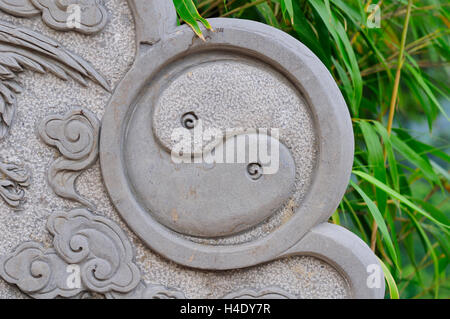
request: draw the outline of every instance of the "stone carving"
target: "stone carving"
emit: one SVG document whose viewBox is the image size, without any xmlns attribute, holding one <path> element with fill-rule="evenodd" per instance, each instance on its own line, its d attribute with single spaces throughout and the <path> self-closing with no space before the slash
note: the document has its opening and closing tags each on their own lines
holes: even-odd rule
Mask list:
<svg viewBox="0 0 450 319">
<path fill-rule="evenodd" d="M 33 242 L 28 242 L 22 244 L 12 253 L 0 259 L 0 276 L 9 283 L 17 285 L 20 290 L 34 298 L 39 298 L 44 299 L 48 298 L 63 297 L 71 297 L 75 296 L 83 290 L 80 288 L 69 288 L 67 284 L 68 273 L 66 271 L 68 264 L 58 256 L 54 249 L 45 249 L 41 244 Z"/>
<path fill-rule="evenodd" d="M 269 261 L 299 241 L 314 226 L 327 220 L 336 209 L 347 187 L 353 161 L 353 131 L 347 107 L 338 87 L 320 60 L 298 41 L 281 31 L 255 22 L 230 19 L 211 19 L 210 23 L 217 32 L 205 31 L 206 42 L 196 37 L 187 25 L 176 27 L 176 13 L 170 1 L 146 1 L 134 0 L 136 22 L 146 20 L 150 30 L 153 25 L 165 25 L 164 31 L 150 49 L 137 56 L 134 65 L 115 90 L 102 120 L 101 148 L 100 161 L 105 185 L 118 211 L 128 224 L 148 246 L 167 258 L 188 267 L 219 270 L 248 267 Z M 254 180 L 252 162 L 229 163 L 173 163 L 174 144 L 171 139 L 173 130 L 193 120 L 186 121 L 186 114 L 192 114 L 208 128 L 224 130 L 228 128 L 279 128 L 285 134 L 278 137 L 270 135 L 279 149 L 279 168 L 275 174 L 268 174 Z M 167 15 L 149 23 L 144 14 L 154 9 Z M 287 221 L 269 225 L 264 222 L 271 218 Z M 292 117 L 302 123 L 297 128 L 285 124 L 293 122 Z M 290 191 L 293 184 L 297 187 L 292 195 Z M 294 105 L 288 113 L 285 105 Z M 203 158 L 210 154 L 204 149 Z M 265 235 L 250 236 L 252 232 Z M 261 58 L 253 57 L 255 51 Z M 242 115 L 249 108 L 249 114 Z"/>
<path fill-rule="evenodd" d="M 39 134 L 45 143 L 58 149 L 62 156 L 51 164 L 48 171 L 48 182 L 56 194 L 64 198 L 76 201 L 95 210 L 95 206 L 77 193 L 75 189 L 75 184 L 76 180 L 83 171 L 91 166 L 96 162 L 98 155 L 98 143 L 100 122 L 92 112 L 81 108 L 77 108 L 68 112 L 64 116 L 56 115 L 47 116 L 40 124 L 39 129 Z"/>
<path fill-rule="evenodd" d="M 10 14 L 21 17 L 31 17 L 42 13 L 42 20 L 50 27 L 62 31 L 75 31 L 86 34 L 93 34 L 102 30 L 106 25 L 108 21 L 108 14 L 104 6 L 97 0 L 0 0 L 0 9 Z"/>
<path fill-rule="evenodd" d="M 205 30 L 206 42 L 196 38 L 189 26 L 176 26 L 176 14 L 172 2 L 163 0 L 128 0 L 135 18 L 139 50 L 134 65 L 115 90 L 102 121 L 100 162 L 106 188 L 117 210 L 139 237 L 151 248 L 167 258 L 187 267 L 212 270 L 243 268 L 290 256 L 309 255 L 325 260 L 339 270 L 350 283 L 351 295 L 358 298 L 383 298 L 384 282 L 379 287 L 368 288 L 362 276 L 367 276 L 367 266 L 379 264 L 374 254 L 361 240 L 344 229 L 326 223 L 340 202 L 347 187 L 351 172 L 354 151 L 352 126 L 346 103 L 328 70 L 308 48 L 282 31 L 252 21 L 228 19 L 209 19 L 215 32 Z M 280 170 L 272 175 L 258 176 L 259 162 L 245 163 L 242 168 L 214 162 L 209 166 L 201 162 L 173 164 L 172 131 L 181 126 L 188 131 L 196 129 L 201 120 L 214 129 L 261 127 L 280 128 L 289 134 L 279 137 L 280 145 L 286 143 L 286 154 L 280 153 Z M 284 191 L 285 184 L 277 179 L 277 175 L 290 170 L 292 161 L 297 166 L 291 172 L 297 187 L 292 198 L 281 196 L 275 206 L 265 203 L 255 211 L 262 212 L 267 208 L 271 215 L 240 214 L 234 207 L 247 204 L 239 196 L 246 196 L 250 202 L 260 183 L 275 181 L 269 188 L 274 195 Z M 230 296 L 247 297 L 270 295 L 269 291 L 243 291 Z M 298 116 L 302 123 L 298 129 L 290 131 L 283 126 Z M 226 208 L 218 219 L 209 217 L 216 211 L 210 207 Z M 286 114 L 286 105 L 296 105 L 288 117 L 278 122 L 278 118 Z M 257 107 L 249 116 L 242 116 L 242 109 Z M 229 224 L 237 218 L 240 226 Z M 295 131 L 304 134 L 295 140 Z M 223 127 L 223 122 L 236 125 Z M 279 102 L 283 107 L 273 109 Z M 223 186 L 214 191 L 217 183 Z M 238 174 L 247 174 L 247 180 Z M 305 159 L 304 152 L 312 155 Z M 334 247 L 333 252 L 324 247 Z"/>
<path fill-rule="evenodd" d="M 111 292 L 128 293 L 137 287 L 140 281 L 140 271 L 134 262 L 133 249 L 128 239 L 122 230 L 116 224 L 105 218 L 91 213 L 85 209 L 76 209 L 69 212 L 54 212 L 48 220 L 48 230 L 54 237 L 53 242 L 54 248 L 46 249 L 40 244 L 33 242 L 28 242 L 21 245 L 12 253 L 0 258 L 0 276 L 9 283 L 15 284 L 24 292 L 35 298 L 74 297 L 84 291 L 103 293 Z M 70 284 L 70 276 L 71 272 L 69 266 L 79 268 L 79 286 Z"/>
<path fill-rule="evenodd" d="M 141 281 L 137 287 L 131 292 L 127 294 L 123 294 L 112 292 L 105 295 L 109 299 L 186 299 L 184 293 L 175 289 L 170 288 L 160 285 L 148 284 L 142 281 Z"/>
<path fill-rule="evenodd" d="M 173 2 L 165 0 L 127 0 L 135 18 L 138 49 L 134 64 L 115 90 L 101 123 L 93 113 L 82 108 L 44 118 L 39 127 L 39 133 L 45 143 L 58 149 L 62 156 L 51 164 L 48 174 L 49 183 L 56 194 L 89 207 L 94 206 L 75 191 L 76 178 L 100 157 L 103 178 L 112 202 L 133 231 L 151 248 L 170 260 L 187 267 L 215 271 L 250 267 L 293 256 L 307 255 L 324 260 L 343 276 L 353 298 L 383 298 L 384 282 L 372 289 L 366 284 L 368 266 L 379 266 L 377 259 L 365 243 L 344 228 L 326 223 L 342 198 L 348 183 L 353 160 L 353 132 L 346 104 L 329 72 L 311 51 L 282 31 L 250 21 L 226 19 L 210 19 L 215 32 L 205 31 L 205 41 L 199 40 L 188 26 L 178 26 Z M 81 208 L 66 212 L 55 212 L 50 216 L 47 227 L 53 238 L 53 248 L 46 248 L 35 242 L 24 243 L 10 254 L 0 257 L 0 276 L 34 298 L 81 297 L 87 292 L 104 294 L 108 298 L 124 299 L 131 298 L 168 299 L 185 298 L 184 292 L 144 281 L 134 260 L 133 249 L 125 234 L 115 223 Z M 221 163 L 174 163 L 171 158 L 173 147 L 170 133 L 179 125 L 191 132 L 203 122 L 222 131 L 228 127 L 247 129 L 254 127 L 282 128 L 281 136 L 259 132 L 246 135 L 246 141 L 264 134 L 280 149 L 278 171 L 267 175 L 259 157 L 231 167 Z M 20 30 L 12 32 L 15 41 L 0 28 L 0 43 L 21 49 L 20 54 L 29 60 L 14 58 L 19 67 L 48 71 L 84 82 L 89 78 L 107 88 L 107 82 L 84 62 L 53 44 L 34 44 L 36 36 Z M 55 27 L 68 16 L 56 11 L 82 1 L 0 0 L 2 8 L 23 16 L 36 14 L 30 4 L 44 14 L 46 22 Z M 223 298 L 296 298 L 295 294 L 270 286 L 260 289 L 247 288 L 226 294 Z M 202 157 L 235 139 L 236 134 L 210 149 L 202 149 L 193 155 Z M 10 127 L 11 111 L 2 107 L 3 126 Z M 21 70 L 9 59 L 3 58 L 12 74 Z M 79 267 L 79 285 L 69 279 Z M 0 87 L 6 105 L 13 105 L 12 99 L 7 99 Z M 243 116 L 242 109 L 252 109 L 250 116 Z M 13 84 L 3 82 L 12 91 Z M 301 123 L 292 127 L 285 123 Z"/>
<path fill-rule="evenodd" d="M 259 290 L 249 289 L 245 289 L 238 291 L 230 293 L 223 297 L 223 299 L 295 299 L 297 298 L 293 295 L 277 287 L 266 287 Z"/>
<path fill-rule="evenodd" d="M 36 8 L 33 4 L 31 0 L 0 0 L 0 9 L 10 14 L 21 17 L 32 17 L 40 13 L 40 10 Z"/>
<path fill-rule="evenodd" d="M 30 173 L 25 169 L 18 166 L 14 164 L 7 164 L 0 162 L 0 195 L 6 203 L 14 208 L 18 207 L 24 199 L 24 192 L 23 188 L 30 186 Z"/>
<path fill-rule="evenodd" d="M 48 229 L 54 237 L 53 241 L 55 249 L 63 260 L 71 264 L 80 264 L 82 281 L 89 290 L 102 293 L 110 291 L 128 292 L 136 287 L 140 279 L 140 271 L 133 261 L 134 256 L 132 247 L 127 237 L 118 225 L 103 217 L 94 215 L 84 209 L 74 209 L 70 213 L 60 212 L 52 214 L 48 222 Z"/>
<path fill-rule="evenodd" d="M 25 28 L 15 26 L 6 22 L 0 21 L 0 68 L 1 72 L 0 77 L 0 139 L 4 138 L 8 132 L 13 120 L 16 106 L 16 100 L 15 95 L 21 92 L 21 88 L 17 82 L 17 74 L 26 69 L 41 73 L 49 72 L 64 80 L 72 78 L 86 87 L 88 79 L 97 83 L 107 90 L 109 90 L 109 86 L 106 80 L 88 63 L 65 49 L 57 43 L 49 38 Z"/>
</svg>

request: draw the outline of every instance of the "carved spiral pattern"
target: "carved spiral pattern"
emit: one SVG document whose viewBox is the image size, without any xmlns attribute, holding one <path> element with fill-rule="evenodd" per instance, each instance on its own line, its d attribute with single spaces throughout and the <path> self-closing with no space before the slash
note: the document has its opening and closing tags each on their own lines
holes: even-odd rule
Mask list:
<svg viewBox="0 0 450 319">
<path fill-rule="evenodd" d="M 18 166 L 14 164 L 6 164 L 0 162 L 0 196 L 6 203 L 12 207 L 17 208 L 23 202 L 25 193 L 22 187 L 28 187 L 30 183 L 30 173 L 25 169 Z"/>
<path fill-rule="evenodd" d="M 104 6 L 100 4 L 98 0 L 0 0 L 0 9 L 12 15 L 23 17 L 31 17 L 42 13 L 42 20 L 50 27 L 62 31 L 68 31 L 73 30 L 81 33 L 90 34 L 96 33 L 102 30 L 106 25 L 108 21 L 108 14 Z M 72 24 L 68 22 L 72 19 L 77 19 Z"/>
<path fill-rule="evenodd" d="M 244 289 L 230 293 L 223 297 L 223 299 L 295 299 L 297 297 L 277 287 L 266 287 L 260 290 L 248 289 Z"/>
<path fill-rule="evenodd" d="M 133 249 L 128 239 L 118 225 L 103 217 L 95 215 L 85 209 L 78 209 L 68 212 L 56 212 L 50 217 L 47 225 L 50 232 L 54 237 L 54 248 L 46 249 L 40 244 L 35 242 L 27 242 L 22 244 L 10 254 L 0 258 L 0 276 L 9 283 L 15 284 L 24 292 L 35 298 L 75 297 L 82 292 L 87 291 L 101 293 L 130 294 L 137 290 L 141 277 L 140 271 L 133 259 Z M 76 274 L 80 280 L 80 286 L 69 285 L 69 277 L 68 266 L 77 266 L 80 272 Z"/>
<path fill-rule="evenodd" d="M 48 145 L 55 146 L 61 153 L 65 157 L 72 160 L 78 160 L 83 159 L 95 151 L 97 144 L 99 123 L 96 117 L 88 111 L 81 109 L 76 109 L 63 116 L 56 115 L 47 117 L 41 124 L 40 130 L 41 136 Z"/>
<path fill-rule="evenodd" d="M 95 209 L 94 205 L 79 195 L 75 189 L 75 182 L 81 172 L 94 164 L 98 157 L 98 145 L 100 122 L 94 114 L 87 110 L 78 108 L 68 112 L 65 116 L 53 115 L 46 118 L 41 122 L 39 129 L 39 133 L 45 143 L 58 149 L 63 156 L 51 164 L 48 174 L 48 180 L 50 185 L 57 195 L 69 199 L 77 201 L 90 208 Z"/>
<path fill-rule="evenodd" d="M 118 226 L 105 218 L 94 215 L 83 209 L 76 209 L 69 213 L 61 212 L 53 214 L 50 218 L 48 224 L 49 231 L 54 235 L 54 247 L 58 254 L 68 263 L 81 265 L 81 278 L 86 287 L 95 292 L 106 292 L 112 290 L 119 292 L 129 292 L 138 285 L 140 278 L 140 271 L 133 261 L 133 253 L 132 248 L 126 236 Z"/>
<path fill-rule="evenodd" d="M 39 244 L 34 242 L 27 242 L 22 244 L 13 252 L 2 259 L 0 257 L 0 276 L 9 283 L 15 284 L 24 292 L 35 298 L 53 298 L 57 296 L 68 297 L 73 297 L 82 291 L 82 287 L 76 288 L 68 288 L 66 282 L 66 269 L 67 265 L 56 253 L 53 249 L 46 249 Z"/>
<path fill-rule="evenodd" d="M 112 292 L 105 295 L 109 299 L 187 299 L 183 292 L 175 289 L 160 285 L 156 285 L 147 283 L 141 281 L 137 287 L 132 291 L 126 294 Z"/>
</svg>

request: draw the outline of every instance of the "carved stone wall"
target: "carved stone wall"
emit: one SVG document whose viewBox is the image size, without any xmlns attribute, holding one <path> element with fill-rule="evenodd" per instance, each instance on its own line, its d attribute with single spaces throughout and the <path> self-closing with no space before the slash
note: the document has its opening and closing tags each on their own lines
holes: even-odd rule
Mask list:
<svg viewBox="0 0 450 319">
<path fill-rule="evenodd" d="M 219 96 L 214 103 L 218 108 L 213 112 L 200 100 L 197 111 L 209 118 L 211 124 L 233 127 L 240 125 L 279 127 L 283 129 L 280 140 L 286 152 L 285 160 L 295 162 L 296 173 L 290 177 L 295 191 L 284 196 L 282 208 L 268 218 L 257 212 L 250 226 L 235 232 L 226 228 L 220 239 L 207 237 L 223 230 L 214 223 L 198 235 L 191 224 L 180 225 L 175 222 L 182 216 L 177 213 L 161 223 L 169 228 L 179 226 L 176 240 L 161 241 L 168 249 L 151 249 L 154 232 L 145 237 L 127 220 L 117 200 L 108 196 L 98 158 L 99 137 L 105 128 L 100 125 L 112 97 L 118 85 L 135 63 L 143 70 L 159 67 L 156 62 L 135 49 L 157 42 L 159 35 L 169 31 L 174 14 L 164 1 L 155 1 L 158 14 L 147 10 L 156 19 L 165 12 L 170 12 L 166 23 L 158 24 L 149 17 L 140 16 L 148 0 L 105 0 L 92 30 L 66 30 L 50 19 L 43 3 L 55 1 L 29 0 L 0 0 L 0 20 L 32 30 L 61 44 L 56 48 L 67 50 L 89 73 L 70 74 L 65 81 L 48 70 L 37 72 L 25 68 L 24 72 L 16 72 L 22 91 L 16 94 L 16 113 L 5 138 L 0 140 L 0 278 L 0 298 L 106 297 L 115 298 L 346 298 L 358 296 L 381 297 L 382 293 L 367 294 L 363 265 L 374 256 L 357 254 L 366 250 L 356 237 L 341 229 L 316 224 L 326 221 L 328 212 L 321 216 L 306 215 L 307 223 L 299 228 L 302 239 L 283 250 L 271 253 L 279 244 L 268 244 L 254 254 L 269 254 L 254 263 L 250 255 L 237 261 L 229 259 L 230 265 L 213 266 L 195 257 L 178 260 L 172 257 L 173 244 L 203 245 L 212 249 L 242 245 L 270 236 L 292 220 L 307 195 L 315 173 L 319 137 L 306 97 L 293 93 L 296 89 L 277 72 L 248 57 L 245 61 L 227 53 L 186 59 L 194 65 L 210 59 L 213 67 L 195 71 L 201 78 L 177 79 L 165 93 L 157 107 L 154 124 L 160 144 L 170 146 L 170 136 L 166 135 L 178 121 L 178 113 L 188 112 L 193 103 L 187 91 L 181 91 L 187 82 L 199 84 L 199 90 L 219 89 L 226 80 L 223 75 L 227 74 L 248 83 L 248 87 L 228 87 L 229 91 L 242 90 L 241 97 L 252 91 L 244 109 L 235 108 L 222 111 L 228 96 Z M 80 288 L 71 289 L 66 288 L 67 266 L 73 264 L 81 266 Z M 266 83 L 264 102 L 268 105 L 253 109 L 252 99 L 260 88 L 251 81 Z M 179 48 L 195 42 L 189 28 L 182 28 L 180 34 L 191 41 L 182 40 Z M 215 77 L 213 86 L 201 87 L 202 77 Z M 18 8 L 7 7 L 12 3 L 23 4 L 30 13 L 18 13 Z M 348 278 L 352 269 L 359 267 L 354 272 L 359 278 Z M 323 194 L 325 207 L 327 199 L 338 195 Z M 224 22 L 225 28 L 233 29 L 232 22 Z M 220 41 L 222 35 L 218 31 L 216 38 L 211 41 Z M 107 186 L 111 192 L 111 179 L 108 175 Z M 363 261 L 356 266 L 352 263 L 359 258 Z M 70 65 L 70 58 L 60 63 Z M 110 16 L 105 23 L 104 11 Z M 213 64 L 218 59 L 228 62 Z M 272 115 L 275 121 L 266 121 Z M 268 185 L 269 192 L 276 187 Z M 191 263 L 197 268 L 185 267 Z M 354 287 L 359 280 L 361 287 Z"/>
<path fill-rule="evenodd" d="M 35 241 L 51 247 L 52 238 L 47 229 L 47 221 L 53 211 L 67 210 L 82 205 L 57 196 L 48 183 L 48 171 L 51 164 L 62 156 L 58 150 L 46 145 L 38 133 L 39 124 L 50 115 L 63 115 L 74 108 L 82 107 L 91 111 L 99 118 L 101 118 L 111 94 L 100 86 L 90 82 L 85 88 L 74 80 L 62 81 L 52 74 L 40 74 L 29 70 L 17 75 L 23 88 L 22 93 L 17 94 L 17 111 L 9 135 L 0 142 L 0 158 L 2 162 L 13 163 L 28 169 L 32 176 L 29 188 L 23 188 L 25 202 L 15 211 L 0 198 L 0 256 L 12 252 L 19 244 L 29 241 Z M 25 27 L 57 41 L 68 50 L 87 61 L 107 80 L 113 89 L 134 62 L 135 44 L 134 22 L 126 1 L 113 0 L 105 2 L 105 6 L 110 16 L 109 22 L 102 31 L 94 35 L 85 35 L 75 32 L 63 32 L 57 31 L 43 23 L 40 16 L 29 18 L 18 18 L 0 11 L 0 19 L 12 23 L 17 26 Z M 98 161 L 93 167 L 84 172 L 77 181 L 76 188 L 82 196 L 95 203 L 98 212 L 120 223 L 121 229 L 126 229 L 110 202 L 103 187 Z M 17 288 L 0 279 L 0 298 L 25 297 Z M 133 236 L 129 230 L 127 236 Z"/>
</svg>

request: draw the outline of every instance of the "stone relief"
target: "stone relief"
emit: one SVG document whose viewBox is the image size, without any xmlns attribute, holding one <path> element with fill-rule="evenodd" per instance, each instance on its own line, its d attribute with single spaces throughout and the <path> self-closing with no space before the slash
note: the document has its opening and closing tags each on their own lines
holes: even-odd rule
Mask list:
<svg viewBox="0 0 450 319">
<path fill-rule="evenodd" d="M 62 31 L 74 31 L 86 34 L 93 34 L 102 30 L 106 25 L 108 21 L 108 14 L 104 6 L 97 0 L 0 0 L 0 9 L 12 15 L 23 17 L 31 17 L 42 14 L 42 18 L 45 24 L 54 29 Z"/>
<path fill-rule="evenodd" d="M 14 117 L 17 102 L 15 95 L 21 92 L 21 88 L 17 81 L 17 74 L 27 69 L 35 72 L 44 73 L 48 72 L 53 74 L 63 80 L 67 80 L 71 78 L 77 81 L 82 85 L 87 85 L 88 80 L 94 81 L 109 91 L 109 83 L 87 62 L 68 51 L 56 42 L 49 38 L 33 31 L 4 22 L 0 20 L 0 68 L 1 72 L 0 77 L 0 139 L 4 138 L 9 131 Z"/>
<path fill-rule="evenodd" d="M 109 219 L 92 213 L 96 206 L 76 192 L 75 183 L 80 174 L 95 163 L 99 156 L 103 180 L 112 202 L 120 215 L 147 246 L 169 260 L 190 268 L 215 271 L 245 268 L 292 256 L 312 256 L 326 261 L 348 281 L 352 298 L 383 298 L 384 284 L 374 290 L 365 286 L 366 266 L 379 263 L 368 247 L 357 237 L 344 229 L 326 223 L 341 199 L 348 182 L 353 156 L 353 134 L 345 102 L 329 73 L 315 56 L 297 41 L 278 30 L 252 22 L 227 19 L 212 19 L 211 23 L 218 32 L 206 32 L 206 42 L 199 40 L 187 26 L 176 26 L 176 13 L 170 0 L 127 0 L 135 18 L 137 43 L 151 45 L 147 50 L 139 50 L 134 64 L 115 90 L 101 122 L 92 112 L 85 108 L 77 107 L 63 115 L 50 115 L 39 124 L 38 134 L 46 144 L 55 148 L 62 154 L 48 168 L 48 183 L 58 196 L 78 202 L 84 207 L 65 212 L 52 212 L 46 226 L 53 239 L 53 247 L 48 248 L 37 242 L 25 242 L 9 254 L 0 257 L 0 276 L 33 298 L 78 298 L 88 293 L 101 293 L 107 298 L 170 299 L 186 298 L 185 291 L 145 282 L 135 260 L 134 250 L 124 231 Z M 320 151 L 299 167 L 306 159 L 295 153 L 297 145 L 286 137 L 271 137 L 281 149 L 281 174 L 260 175 L 261 163 L 250 162 L 234 167 L 216 165 L 174 165 L 170 161 L 171 146 L 164 145 L 165 125 L 183 122 L 186 114 L 194 114 L 196 121 L 203 118 L 212 125 L 225 119 L 208 115 L 201 103 L 203 96 L 208 102 L 215 92 L 206 91 L 197 93 L 192 87 L 195 77 L 216 77 L 207 73 L 214 68 L 236 69 L 236 77 L 248 76 L 258 99 L 251 95 L 248 104 L 263 108 L 266 99 L 298 106 L 308 145 L 320 144 Z M 53 73 L 64 80 L 72 78 L 85 85 L 89 79 L 109 90 L 108 82 L 86 62 L 70 53 L 50 39 L 31 31 L 0 22 L 0 63 L 10 74 L 2 77 L 0 92 L 4 102 L 0 107 L 0 138 L 5 136 L 10 126 L 15 106 L 14 95 L 21 89 L 13 80 L 22 69 Z M 66 30 L 60 23 L 67 20 L 67 8 L 72 4 L 86 5 L 87 19 L 77 31 L 87 33 L 98 32 L 106 25 L 107 16 L 103 6 L 96 1 L 0 0 L 0 8 L 9 13 L 26 17 L 42 13 L 44 21 L 55 29 Z M 1 164 L 0 171 L 6 178 L 0 181 L 0 194 L 10 206 L 18 206 L 23 199 L 23 189 L 29 182 L 28 175 L 17 167 Z M 239 289 L 222 297 L 227 299 L 298 298 L 278 287 L 268 286 L 261 289 Z M 180 104 L 191 98 L 197 103 L 187 103 L 189 110 L 172 106 L 165 95 L 179 79 L 187 90 Z M 221 212 L 219 221 L 205 215 L 193 215 L 200 206 L 203 213 L 215 205 L 223 205 L 227 205 Z M 220 177 L 231 192 L 212 192 Z M 236 207 L 241 201 L 235 199 L 246 194 L 250 198 L 247 209 Z M 262 82 L 278 88 L 284 95 L 271 94 L 269 89 L 261 88 Z M 301 184 L 306 195 L 300 200 L 291 189 Z M 79 268 L 79 283 L 67 280 Z M 265 59 L 249 59 L 249 52 L 257 52 Z M 249 96 L 244 92 L 235 99 L 243 104 Z M 167 195 L 179 191 L 178 198 L 168 200 Z M 282 210 L 288 211 L 275 217 L 272 225 L 270 218 Z M 239 225 L 227 224 L 227 219 L 238 220 Z M 269 196 L 261 196 L 261 189 L 269 190 Z M 269 109 L 267 119 L 279 110 Z M 293 62 L 302 67 L 296 69 L 288 68 Z M 171 186 L 168 176 L 177 182 L 176 187 Z M 311 166 L 310 178 L 303 178 Z M 253 124 L 262 122 L 256 115 Z M 196 180 L 204 181 L 210 179 L 204 186 Z M 210 226 L 207 233 L 201 224 Z M 221 113 L 219 104 L 214 114 Z"/>
<path fill-rule="evenodd" d="M 233 292 L 223 297 L 223 299 L 293 299 L 297 298 L 293 295 L 277 287 L 267 287 L 259 290 L 249 289 L 244 289 L 240 291 Z"/>
<path fill-rule="evenodd" d="M 76 192 L 75 187 L 75 183 L 80 174 L 95 163 L 98 157 L 98 145 L 100 122 L 93 113 L 85 109 L 77 108 L 67 113 L 63 116 L 57 115 L 47 116 L 41 123 L 38 130 L 42 139 L 47 145 L 52 146 L 58 149 L 62 156 L 51 164 L 48 171 L 48 182 L 56 194 L 64 198 L 76 201 L 91 209 L 95 209 L 95 205 L 85 199 Z"/>
<path fill-rule="evenodd" d="M 36 15 L 40 13 L 40 9 L 39 11 L 33 4 L 31 0 L 0 0 L 0 9 L 10 14 L 15 15 L 21 17 L 31 17 Z"/>
<path fill-rule="evenodd" d="M 68 275 L 67 270 L 68 264 L 60 258 L 54 249 L 46 249 L 41 244 L 33 242 L 26 242 L 17 247 L 15 251 L 8 255 L 0 258 L 0 276 L 6 281 L 11 284 L 17 285 L 20 290 L 34 298 L 43 299 L 61 297 L 71 297 L 75 296 L 81 292 L 82 288 L 69 288 L 66 283 Z"/>
<path fill-rule="evenodd" d="M 105 294 L 108 299 L 186 299 L 184 293 L 178 290 L 160 285 L 149 284 L 141 281 L 137 287 L 131 292 L 127 294 L 122 294 L 114 292 L 109 293 Z"/>
<path fill-rule="evenodd" d="M 30 180 L 31 176 L 29 171 L 14 164 L 8 164 L 0 162 L 0 195 L 7 204 L 14 208 L 18 208 L 23 201 L 25 193 L 23 189 L 30 185 Z"/>
<path fill-rule="evenodd" d="M 53 248 L 47 249 L 38 243 L 30 242 L 22 244 L 12 253 L 0 258 L 0 276 L 9 283 L 15 284 L 24 292 L 35 298 L 73 297 L 84 291 L 101 293 L 112 292 L 126 293 L 132 291 L 139 283 L 141 279 L 140 271 L 134 262 L 134 256 L 132 246 L 123 231 L 116 224 L 105 218 L 94 214 L 85 209 L 75 209 L 69 212 L 54 212 L 49 219 L 47 227 L 53 238 Z M 81 283 L 79 287 L 71 287 L 68 283 L 70 265 L 79 267 Z"/>
</svg>

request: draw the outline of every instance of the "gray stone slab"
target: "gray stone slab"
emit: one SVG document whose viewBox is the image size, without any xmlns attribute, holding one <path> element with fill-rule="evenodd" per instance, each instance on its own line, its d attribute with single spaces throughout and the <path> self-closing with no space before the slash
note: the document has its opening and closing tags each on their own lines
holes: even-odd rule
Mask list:
<svg viewBox="0 0 450 319">
<path fill-rule="evenodd" d="M 340 201 L 347 186 L 353 159 L 353 134 L 347 107 L 331 75 L 309 49 L 285 33 L 259 23 L 234 19 L 210 19 L 215 32 L 205 31 L 206 42 L 198 39 L 189 27 L 176 25 L 176 13 L 170 0 L 111 0 L 104 4 L 92 3 L 78 28 L 59 25 L 48 17 L 56 8 L 53 0 L 0 0 L 0 34 L 11 34 L 20 41 L 33 34 L 34 47 L 22 46 L 13 58 L 25 71 L 0 54 L 20 85 L 7 84 L 15 99 L 2 96 L 6 106 L 1 113 L 3 138 L 0 142 L 0 285 L 0 298 L 53 298 L 58 296 L 78 298 L 383 298 L 384 280 L 377 258 L 359 238 L 343 228 L 326 223 Z M 273 175 L 260 157 L 236 163 L 174 163 L 173 151 L 178 147 L 171 134 L 181 127 L 192 137 L 200 125 L 222 132 L 224 137 L 194 148 L 192 159 L 215 153 L 243 137 L 246 152 L 263 135 L 279 150 L 279 169 Z M 0 46 L 12 46 L 9 39 L 0 40 Z M 41 46 L 53 51 L 53 56 L 40 51 Z M 24 56 L 35 62 L 24 66 Z M 67 11 L 51 14 L 65 17 Z"/>
</svg>

